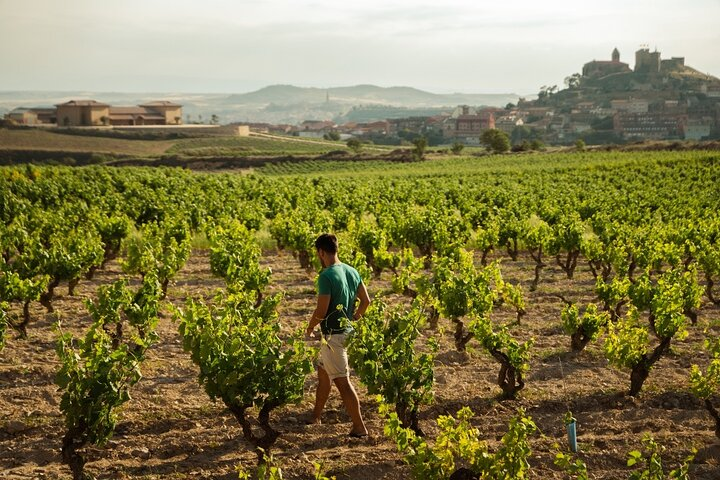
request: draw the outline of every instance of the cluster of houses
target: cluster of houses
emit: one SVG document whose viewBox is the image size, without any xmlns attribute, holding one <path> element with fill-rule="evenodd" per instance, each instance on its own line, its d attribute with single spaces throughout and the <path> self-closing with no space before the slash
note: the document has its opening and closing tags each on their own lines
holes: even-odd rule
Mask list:
<svg viewBox="0 0 720 480">
<path fill-rule="evenodd" d="M 441 137 L 451 143 L 456 141 L 468 144 L 479 144 L 479 136 L 486 130 L 496 128 L 496 113 L 503 110 L 498 108 L 476 109 L 466 105 L 456 107 L 452 113 L 432 116 L 417 116 L 404 118 L 380 120 L 365 123 L 351 122 L 340 124 L 330 121 L 307 120 L 297 125 L 283 124 L 279 125 L 264 123 L 245 123 L 252 131 L 267 133 L 294 135 L 307 138 L 325 138 L 337 134 L 340 139 L 357 138 L 376 138 L 384 137 L 397 139 L 423 135 L 428 136 Z"/>
<path fill-rule="evenodd" d="M 324 137 L 337 133 L 342 138 L 357 137 L 394 143 L 415 135 L 422 135 L 444 144 L 459 142 L 470 145 L 477 144 L 483 131 L 494 128 L 504 131 L 515 141 L 530 138 L 553 144 L 571 143 L 580 138 L 592 138 L 591 143 L 613 143 L 619 141 L 677 139 L 700 140 L 720 137 L 720 81 L 698 73 L 700 80 L 692 82 L 692 87 L 672 85 L 673 75 L 680 71 L 693 72 L 682 57 L 662 59 L 660 53 L 643 46 L 635 54 L 635 68 L 620 60 L 620 52 L 614 48 L 610 60 L 594 60 L 585 64 L 575 80 L 584 87 L 562 91 L 563 101 L 548 101 L 554 92 L 546 91 L 545 101 L 527 101 L 523 99 L 504 108 L 475 108 L 464 105 L 442 115 L 393 119 L 363 123 L 336 124 L 331 121 L 309 120 L 297 125 L 250 124 L 250 129 L 310 137 Z M 620 80 L 631 88 L 608 88 Z"/>
<path fill-rule="evenodd" d="M 536 115 L 531 122 L 525 121 L 525 126 L 542 132 L 547 141 L 561 143 L 577 138 L 591 131 L 611 133 L 617 138 L 628 140 L 644 139 L 649 140 L 672 139 L 703 140 L 715 132 L 720 123 L 720 102 L 710 106 L 672 100 L 662 100 L 651 102 L 646 99 L 629 97 L 609 100 L 609 105 L 590 101 L 578 102 L 568 109 L 561 111 L 548 107 L 535 109 Z"/>
<path fill-rule="evenodd" d="M 633 69 L 626 63 L 620 62 L 620 52 L 615 47 L 609 61 L 592 61 L 585 64 L 582 71 L 582 79 L 613 81 L 622 78 L 637 79 L 639 74 L 645 81 L 658 78 L 665 86 L 657 91 L 649 87 L 649 83 L 638 82 L 633 88 L 642 91 L 637 98 L 615 94 L 615 98 L 600 104 L 593 102 L 576 102 L 570 112 L 562 117 L 563 126 L 559 128 L 572 135 L 591 129 L 594 121 L 600 118 L 612 118 L 612 129 L 615 134 L 626 139 L 685 139 L 700 140 L 719 133 L 720 125 L 720 83 L 709 78 L 700 82 L 696 89 L 671 85 L 673 74 L 686 68 L 684 57 L 661 58 L 661 53 L 642 46 L 635 54 L 635 65 Z"/>
<path fill-rule="evenodd" d="M 690 88 L 667 85 L 655 90 L 647 82 L 649 77 L 668 85 L 673 73 L 686 69 L 684 57 L 662 59 L 660 53 L 644 46 L 635 52 L 635 69 L 622 62 L 617 47 L 611 54 L 611 60 L 594 60 L 583 65 L 581 81 L 606 80 L 606 85 L 623 78 L 635 87 L 630 92 L 620 89 L 611 92 L 589 88 L 570 90 L 566 101 L 560 103 L 519 100 L 518 105 L 509 105 L 505 108 L 475 108 L 459 105 L 453 112 L 442 115 L 386 120 L 368 123 L 349 123 L 337 125 L 329 121 L 307 121 L 297 126 L 282 126 L 284 133 L 293 133 L 301 136 L 320 137 L 336 132 L 344 136 L 366 137 L 372 139 L 384 136 L 392 139 L 407 138 L 406 134 L 424 135 L 442 143 L 461 142 L 467 144 L 477 144 L 484 130 L 495 128 L 503 131 L 515 139 L 531 136 L 549 143 L 569 143 L 592 133 L 597 141 L 680 139 L 697 140 L 720 137 L 720 82 L 709 77 Z M 274 126 L 258 125 L 256 127 L 272 130 Z"/>
<path fill-rule="evenodd" d="M 529 135 L 549 143 L 569 143 L 589 132 L 594 131 L 612 134 L 615 139 L 635 140 L 682 139 L 701 140 L 710 136 L 720 124 L 720 102 L 713 108 L 694 106 L 675 100 L 666 100 L 652 105 L 648 100 L 627 97 L 612 100 L 608 106 L 589 101 L 579 102 L 567 111 L 559 111 L 552 107 L 542 107 L 530 102 L 520 101 L 517 106 L 506 108 L 475 108 L 468 106 L 459 106 L 451 113 L 433 116 L 420 116 L 363 123 L 351 122 L 340 124 L 330 121 L 307 120 L 298 125 L 275 125 L 263 123 L 247 123 L 252 131 L 294 135 L 302 137 L 321 138 L 336 134 L 342 139 L 353 137 L 372 140 L 387 139 L 389 144 L 416 134 L 437 139 L 436 143 L 449 144 L 459 142 L 468 145 L 478 145 L 481 134 L 486 130 L 494 128 L 505 132 L 513 139 Z"/>
<path fill-rule="evenodd" d="M 451 143 L 456 141 L 468 144 L 478 144 L 480 135 L 486 130 L 496 128 L 495 121 L 495 111 L 500 109 L 476 109 L 469 106 L 458 106 L 453 112 L 445 115 L 411 117 L 378 121 L 366 123 L 351 122 L 336 126 L 333 122 L 325 122 L 305 121 L 291 132 L 303 137 L 321 137 L 326 136 L 332 132 L 337 132 L 342 138 L 357 137 L 374 137 L 383 136 L 399 138 L 416 135 L 440 137 Z"/>
</svg>

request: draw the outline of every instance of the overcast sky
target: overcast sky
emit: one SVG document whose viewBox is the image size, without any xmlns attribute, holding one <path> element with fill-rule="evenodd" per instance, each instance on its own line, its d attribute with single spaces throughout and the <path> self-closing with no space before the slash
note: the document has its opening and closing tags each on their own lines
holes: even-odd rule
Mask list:
<svg viewBox="0 0 720 480">
<path fill-rule="evenodd" d="M 541 85 L 563 85 L 563 79 L 591 60 L 609 60 L 613 47 L 619 48 L 622 60 L 634 66 L 634 53 L 642 43 L 658 49 L 664 58 L 684 56 L 688 65 L 720 77 L 720 0 L 553 0 L 445 0 L 425 1 L 359 0 L 351 2 L 340 0 L 0 0 L 0 90 L 72 90 L 138 92 L 246 92 L 272 84 L 324 87 L 372 84 L 383 86 L 411 86 L 439 93 L 536 93 Z"/>
</svg>

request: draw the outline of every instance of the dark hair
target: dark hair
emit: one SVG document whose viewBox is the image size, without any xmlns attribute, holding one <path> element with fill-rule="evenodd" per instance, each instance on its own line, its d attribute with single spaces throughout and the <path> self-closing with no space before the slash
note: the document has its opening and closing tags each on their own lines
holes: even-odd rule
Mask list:
<svg viewBox="0 0 720 480">
<path fill-rule="evenodd" d="M 337 237 L 333 234 L 325 233 L 322 234 L 316 239 L 314 244 L 316 249 L 322 250 L 327 253 L 334 254 L 338 252 L 338 244 Z"/>
</svg>

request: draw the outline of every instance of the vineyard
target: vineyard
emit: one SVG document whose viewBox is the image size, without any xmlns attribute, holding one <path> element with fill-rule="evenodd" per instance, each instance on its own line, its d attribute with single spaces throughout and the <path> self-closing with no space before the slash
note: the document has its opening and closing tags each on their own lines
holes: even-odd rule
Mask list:
<svg viewBox="0 0 720 480">
<path fill-rule="evenodd" d="M 347 150 L 345 143 L 308 139 L 302 139 L 294 137 L 268 136 L 253 136 L 251 137 L 229 137 L 207 138 L 185 139 L 177 141 L 166 153 L 171 154 L 178 154 L 183 156 L 196 157 L 229 156 L 245 156 L 315 155 L 327 153 L 336 150 Z"/>
<path fill-rule="evenodd" d="M 191 138 L 167 139 L 108 138 L 100 136 L 103 132 L 26 130 L 0 129 L 0 151 L 64 152 L 69 157 L 82 153 L 108 154 L 125 157 L 152 158 L 167 156 L 195 159 L 214 157 L 290 156 L 311 156 L 325 154 L 335 151 L 350 151 L 344 142 L 336 142 L 319 139 L 306 139 L 288 136 L 267 136 L 256 135 L 245 137 L 232 136 L 227 133 L 210 135 L 204 131 L 192 132 L 185 131 L 180 134 Z M 389 151 L 388 147 L 372 147 L 372 151 Z M 42 156 L 32 157 L 42 161 Z"/>
<path fill-rule="evenodd" d="M 596 152 L 440 158 L 418 163 L 308 161 L 266 165 L 249 174 L 210 174 L 163 168 L 54 167 L 3 167 L 0 177 L 0 478 L 81 478 L 518 479 L 718 478 L 720 459 L 720 153 L 692 152 Z M 374 302 L 357 324 L 348 352 L 370 438 L 349 438 L 349 419 L 334 389 L 321 424 L 306 425 L 318 379 L 312 366 L 320 342 L 302 336 L 315 304 L 315 279 L 320 267 L 311 244 L 319 232 L 337 233 L 341 259 L 359 270 Z M 210 146 L 191 138 L 181 148 L 189 155 L 238 145 Z M 567 424 L 577 426 L 577 453 L 568 447 Z"/>
<path fill-rule="evenodd" d="M 173 141 L 153 141 L 133 140 L 62 134 L 55 132 L 36 129 L 20 130 L 0 129 L 0 145 L 2 149 L 15 150 L 36 150 L 51 151 L 109 153 L 125 155 L 160 155 L 173 145 Z"/>
</svg>

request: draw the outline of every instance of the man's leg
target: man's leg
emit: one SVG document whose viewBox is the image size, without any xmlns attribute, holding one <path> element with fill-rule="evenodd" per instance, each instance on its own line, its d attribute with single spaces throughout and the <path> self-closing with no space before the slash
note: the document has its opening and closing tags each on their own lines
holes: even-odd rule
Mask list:
<svg viewBox="0 0 720 480">
<path fill-rule="evenodd" d="M 362 418 L 358 396 L 348 377 L 340 377 L 333 380 L 340 393 L 345 407 L 352 420 L 353 425 L 352 434 L 361 435 L 367 435 L 368 432 Z"/>
<path fill-rule="evenodd" d="M 318 367 L 318 385 L 316 391 L 315 405 L 312 416 L 311 423 L 321 423 L 321 415 L 330 393 L 331 387 L 331 381 L 326 371 L 322 367 Z"/>
</svg>

